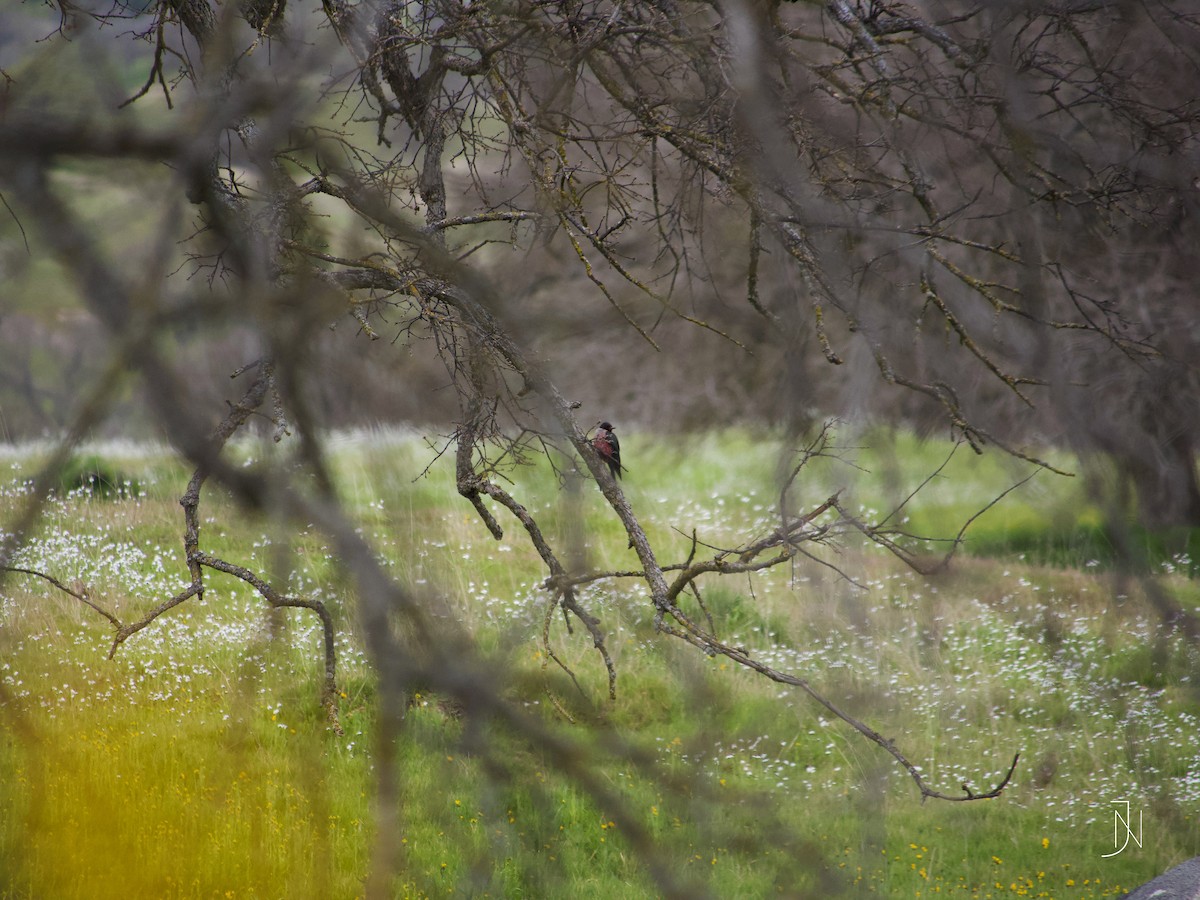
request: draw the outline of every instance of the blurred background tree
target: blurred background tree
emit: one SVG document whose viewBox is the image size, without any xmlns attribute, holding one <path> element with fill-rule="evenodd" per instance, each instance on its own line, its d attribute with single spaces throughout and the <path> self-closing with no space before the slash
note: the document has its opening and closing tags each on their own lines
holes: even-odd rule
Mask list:
<svg viewBox="0 0 1200 900">
<path fill-rule="evenodd" d="M 60 3 L 49 25 L 35 6 L 7 10 L 0 154 L 6 296 L 0 319 L 3 437 L 127 430 L 161 436 L 250 507 L 322 527 L 354 577 L 382 686 L 383 723 L 399 721 L 403 689 L 431 678 L 505 718 L 484 669 L 463 672 L 457 648 L 404 586 L 389 581 L 337 507 L 320 446 L 328 428 L 408 420 L 455 430 L 460 491 L 496 533 L 485 497 L 511 511 L 540 552 L 569 611 L 572 587 L 560 556 L 494 474 L 533 449 L 582 459 L 627 528 L 662 624 L 676 597 L 617 487 L 587 446 L 591 422 L 692 429 L 717 423 L 764 422 L 801 434 L 828 414 L 936 429 L 1040 465 L 1043 448 L 1068 445 L 1113 474 L 1113 508 L 1153 526 L 1200 526 L 1196 365 L 1200 320 L 1189 266 L 1197 241 L 1199 14 L 1168 4 L 789 2 L 342 2 L 164 0 L 134 4 Z M 301 472 L 240 473 L 209 437 L 235 398 L 258 398 L 236 425 L 297 437 Z M 806 523 L 784 508 L 776 549 Z M 395 793 L 383 765 L 380 810 Z"/>
<path fill-rule="evenodd" d="M 794 3 L 508 4 L 326 2 L 320 11 L 277 3 L 219 7 L 192 0 L 104 7 L 63 3 L 55 35 L 36 6 L 7 12 L 4 155 L 11 164 L 40 153 L 73 205 L 128 263 L 169 215 L 176 240 L 161 249 L 162 301 L 214 284 L 203 343 L 174 316 L 170 329 L 208 403 L 221 397 L 229 370 L 268 350 L 288 372 L 290 347 L 319 362 L 303 396 L 322 425 L 457 419 L 455 392 L 439 391 L 465 323 L 439 293 L 421 249 L 433 243 L 494 287 L 492 314 L 544 357 L 564 393 L 598 415 L 677 428 L 732 421 L 805 422 L 830 412 L 953 430 L 1020 455 L 1051 443 L 1110 457 L 1151 525 L 1200 524 L 1196 476 L 1196 301 L 1188 271 L 1197 213 L 1196 17 L 1171 5 Z M 3 420 L 10 440 L 64 427 L 72 388 L 99 365 L 87 313 L 56 296 L 70 293 L 22 232 L 22 210 L 13 206 L 5 224 L 6 303 Z M 344 297 L 314 305 L 290 290 L 291 329 L 281 346 L 265 295 L 311 278 Z M 261 299 L 253 316 L 230 315 L 230 297 L 252 282 Z M 132 403 L 107 428 L 157 427 L 130 414 Z M 129 157 L 169 164 L 133 177 Z"/>
</svg>

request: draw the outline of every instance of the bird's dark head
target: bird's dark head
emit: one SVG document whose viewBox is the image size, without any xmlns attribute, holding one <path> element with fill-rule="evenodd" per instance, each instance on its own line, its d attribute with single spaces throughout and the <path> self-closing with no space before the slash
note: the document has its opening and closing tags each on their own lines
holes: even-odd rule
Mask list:
<svg viewBox="0 0 1200 900">
<path fill-rule="evenodd" d="M 609 431 L 614 431 L 614 426 L 610 423 L 606 421 L 602 421 L 599 425 L 600 428 Z"/>
</svg>

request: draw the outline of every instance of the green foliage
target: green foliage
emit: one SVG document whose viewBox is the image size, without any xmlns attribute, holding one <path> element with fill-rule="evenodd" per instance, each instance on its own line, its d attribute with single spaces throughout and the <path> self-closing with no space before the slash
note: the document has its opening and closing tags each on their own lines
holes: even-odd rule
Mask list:
<svg viewBox="0 0 1200 900">
<path fill-rule="evenodd" d="M 400 788 L 395 896 L 653 897 L 659 894 L 629 829 L 645 830 L 673 875 L 721 896 L 978 896 L 1112 897 L 1197 852 L 1197 650 L 1159 623 L 1132 583 L 1118 586 L 1094 571 L 964 556 L 948 575 L 925 581 L 872 550 L 843 545 L 835 560 L 868 590 L 856 590 L 822 566 L 806 563 L 748 581 L 705 581 L 703 600 L 719 636 L 796 675 L 891 738 L 946 792 L 991 787 L 1019 750 L 1023 757 L 1012 786 L 997 801 L 923 804 L 903 770 L 806 696 L 656 634 L 643 590 L 634 580 L 585 592 L 581 602 L 602 619 L 618 671 L 618 701 L 604 700 L 605 669 L 578 628 L 571 638 L 555 613 L 552 649 L 574 669 L 584 694 L 546 657 L 539 640 L 546 610 L 542 567 L 509 519 L 497 543 L 453 493 L 452 459 L 443 458 L 416 481 L 429 456 L 415 438 L 381 435 L 336 446 L 337 486 L 396 576 L 467 628 L 478 652 L 511 674 L 504 689 L 514 705 L 580 751 L 576 761 L 620 800 L 620 810 L 598 803 L 543 750 L 424 691 L 414 697 L 393 752 Z M 313 617 L 301 611 L 267 613 L 260 598 L 230 578 L 214 578 L 203 602 L 188 601 L 106 658 L 111 633 L 97 615 L 42 583 L 9 576 L 0 589 L 0 854 L 2 897 L 210 896 L 362 896 L 374 838 L 375 688 L 336 561 L 319 536 L 242 516 L 215 490 L 202 507 L 204 544 L 337 609 L 342 736 L 331 733 L 319 708 L 319 641 Z M 161 601 L 184 580 L 177 499 L 188 475 L 154 458 L 122 457 L 110 466 L 140 489 L 106 498 L 72 490 L 54 502 L 25 562 L 91 586 L 93 598 L 129 618 Z M 687 555 L 691 533 L 716 546 L 772 520 L 774 445 L 734 432 L 689 445 L 623 435 L 631 463 L 628 494 L 667 558 Z M 556 541 L 577 528 L 586 565 L 632 565 L 622 534 L 593 488 L 564 505 L 546 468 L 510 473 Z M 920 513 L 933 534 L 988 495 L 1004 473 L 972 459 Z M 873 509 L 889 503 L 885 477 L 833 464 L 797 487 L 797 504 L 814 506 L 847 471 L 855 471 L 854 502 Z M 1029 509 L 1071 510 L 1075 483 L 1063 479 L 988 513 L 974 528 L 995 527 L 993 517 L 1037 525 Z M 1144 846 L 1112 858 L 1112 801 L 1127 798 L 1144 814 Z M 1162 573 L 1160 586 L 1193 610 L 1199 593 L 1184 567 Z M 14 458 L 12 481 L 0 491 L 4 510 L 18 509 L 33 460 Z M 912 442 L 893 455 L 906 470 L 940 459 L 933 447 Z M 235 447 L 246 466 L 287 464 L 274 447 Z M 705 616 L 694 596 L 683 598 L 690 614 Z"/>
<path fill-rule="evenodd" d="M 138 496 L 142 489 L 138 479 L 121 470 L 111 462 L 94 453 L 73 455 L 60 470 L 56 480 L 56 488 L 60 493 L 83 492 L 100 499 L 134 498 Z"/>
</svg>

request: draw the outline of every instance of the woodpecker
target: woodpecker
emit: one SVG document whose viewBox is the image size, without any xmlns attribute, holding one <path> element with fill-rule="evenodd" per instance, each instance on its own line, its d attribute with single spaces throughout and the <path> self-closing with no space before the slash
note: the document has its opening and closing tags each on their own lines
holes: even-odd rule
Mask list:
<svg viewBox="0 0 1200 900">
<path fill-rule="evenodd" d="M 600 423 L 595 434 L 591 440 L 592 446 L 609 467 L 614 477 L 620 478 L 623 471 L 620 455 L 620 445 L 611 423 L 605 421 Z"/>
</svg>

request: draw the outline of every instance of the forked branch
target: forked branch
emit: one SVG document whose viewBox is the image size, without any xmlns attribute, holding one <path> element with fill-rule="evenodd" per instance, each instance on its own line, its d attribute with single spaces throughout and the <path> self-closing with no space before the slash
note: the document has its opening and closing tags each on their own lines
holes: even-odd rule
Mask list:
<svg viewBox="0 0 1200 900">
<path fill-rule="evenodd" d="M 549 631 L 555 606 L 572 609 L 589 628 L 609 670 L 610 698 L 615 699 L 615 668 L 600 638 L 600 621 L 572 606 L 577 586 L 629 578 L 644 580 L 651 588 L 657 630 L 696 647 L 708 656 L 721 656 L 776 683 L 795 687 L 885 751 L 909 774 L 924 800 L 931 798 L 957 802 L 998 797 L 1010 784 L 1020 757 L 1016 753 L 1006 774 L 994 786 L 981 791 L 964 782 L 961 795 L 942 791 L 930 784 L 923 773 L 892 740 L 834 703 L 803 677 L 780 670 L 757 659 L 745 647 L 735 646 L 717 636 L 713 619 L 702 599 L 700 580 L 706 576 L 753 575 L 786 563 L 800 554 L 817 558 L 804 547 L 829 541 L 835 537 L 860 532 L 914 568 L 922 571 L 919 559 L 891 537 L 884 524 L 901 510 L 894 511 L 877 525 L 869 525 L 849 513 L 842 504 L 840 490 L 802 514 L 789 511 L 789 495 L 802 469 L 815 458 L 834 454 L 829 450 L 829 424 L 800 454 L 798 463 L 790 469 L 780 493 L 780 523 L 764 534 L 746 540 L 732 548 L 721 548 L 702 543 L 693 532 L 686 560 L 677 563 L 631 570 L 570 574 L 560 562 L 533 516 L 504 490 L 475 474 L 470 459 L 475 428 L 468 424 L 459 429 L 459 489 L 462 494 L 484 494 L 505 506 L 522 524 L 551 572 L 543 585 L 553 595 L 543 623 L 543 649 L 574 679 L 574 674 L 551 649 Z M 679 600 L 685 592 L 697 600 L 707 625 L 701 625 L 680 607 Z M 611 490 L 616 488 L 618 498 L 625 499 L 603 466 L 592 469 L 604 494 L 612 502 Z M 945 565 L 961 543 L 967 526 L 995 503 L 999 496 L 968 520 L 940 564 Z M 647 540 L 639 524 L 630 534 L 631 548 L 636 539 Z M 622 517 L 636 519 L 626 502 Z M 654 587 L 659 582 L 667 587 L 656 597 Z M 701 547 L 712 551 L 701 556 Z M 674 575 L 668 585 L 666 573 Z M 913 499 L 911 494 L 899 509 Z"/>
</svg>

